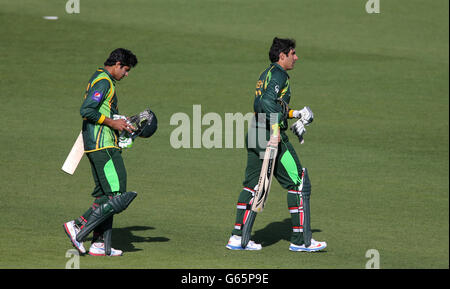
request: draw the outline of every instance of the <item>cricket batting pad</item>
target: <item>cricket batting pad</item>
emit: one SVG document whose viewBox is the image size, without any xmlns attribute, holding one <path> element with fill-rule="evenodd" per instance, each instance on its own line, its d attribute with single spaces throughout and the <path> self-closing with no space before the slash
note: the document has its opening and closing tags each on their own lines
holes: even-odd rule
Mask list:
<svg viewBox="0 0 450 289">
<path fill-rule="evenodd" d="M 242 248 L 246 248 L 247 245 L 250 240 L 252 229 L 257 213 L 252 210 L 249 210 L 249 212 L 245 220 L 242 228 L 241 245 Z"/>
<path fill-rule="evenodd" d="M 300 244 L 303 243 L 307 247 L 311 245 L 312 232 L 310 222 L 310 204 L 311 186 L 308 175 L 307 169 L 303 168 L 301 180 L 301 184 L 299 185 L 298 190 L 288 190 L 288 205 L 292 220 L 293 238 L 292 242 Z"/>
<path fill-rule="evenodd" d="M 312 232 L 310 222 L 310 201 L 311 189 L 311 185 L 307 169 L 303 167 L 302 178 L 302 185 L 301 192 L 302 190 L 301 197 L 302 197 L 304 214 L 303 233 L 305 245 L 308 248 L 311 244 Z"/>
<path fill-rule="evenodd" d="M 110 216 L 108 219 L 103 222 L 104 229 L 103 236 L 105 251 L 105 255 L 107 256 L 111 255 L 111 249 L 112 237 L 112 233 L 113 217 L 115 216 Z"/>
<path fill-rule="evenodd" d="M 106 220 L 114 215 L 119 213 L 126 209 L 133 200 L 137 196 L 137 192 L 125 192 L 114 197 L 107 202 L 101 205 L 93 211 L 91 215 L 88 217 L 87 222 L 77 235 L 76 238 L 78 242 L 82 242 L 90 232 L 94 230 L 97 226 L 101 224 Z"/>
</svg>

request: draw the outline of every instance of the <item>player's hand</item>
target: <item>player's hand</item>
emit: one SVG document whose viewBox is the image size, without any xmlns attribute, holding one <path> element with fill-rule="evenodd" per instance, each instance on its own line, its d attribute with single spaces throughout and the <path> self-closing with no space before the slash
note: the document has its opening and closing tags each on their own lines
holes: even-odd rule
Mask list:
<svg viewBox="0 0 450 289">
<path fill-rule="evenodd" d="M 277 147 L 280 141 L 281 140 L 279 130 L 278 133 L 274 135 L 272 134 L 267 145 L 268 146 L 273 146 Z"/>
<path fill-rule="evenodd" d="M 119 132 L 124 130 L 128 132 L 128 133 L 132 133 L 132 132 L 137 129 L 128 121 L 123 119 L 116 119 L 118 120 L 113 120 L 112 128 L 119 131 Z"/>
<path fill-rule="evenodd" d="M 104 123 L 113 129 L 118 131 L 120 132 L 125 130 L 126 131 L 129 133 L 133 133 L 132 132 L 137 129 L 128 121 L 126 117 L 122 116 L 119 116 L 115 115 L 114 118 L 115 119 L 105 118 Z"/>
</svg>

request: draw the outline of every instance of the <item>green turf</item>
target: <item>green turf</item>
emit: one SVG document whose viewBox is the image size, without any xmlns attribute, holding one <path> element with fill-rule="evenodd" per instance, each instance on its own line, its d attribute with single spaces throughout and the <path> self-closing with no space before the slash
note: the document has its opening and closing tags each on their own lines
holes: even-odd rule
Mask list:
<svg viewBox="0 0 450 289">
<path fill-rule="evenodd" d="M 380 268 L 449 268 L 449 93 L 448 0 L 381 0 L 381 14 L 367 14 L 362 0 L 223 1 L 141 0 L 81 1 L 81 14 L 65 14 L 65 1 L 0 1 L 0 64 L 1 135 L 0 268 L 64 268 L 67 261 L 65 254 L 71 247 L 62 229 L 63 222 L 80 215 L 91 202 L 92 179 L 87 158 L 83 159 L 74 176 L 65 175 L 60 168 L 81 127 L 79 111 L 83 92 L 90 76 L 114 47 L 127 47 L 137 54 L 140 63 L 117 87 L 120 112 L 131 115 L 150 105 L 158 116 L 159 130 L 150 140 L 139 140 L 124 156 L 128 172 L 128 188 L 140 194 L 128 210 L 115 218 L 114 246 L 126 251 L 122 258 L 81 257 L 80 268 L 364 268 L 369 259 L 364 255 L 369 248 L 380 251 Z M 168 124 L 173 113 L 184 112 L 191 116 L 193 104 L 202 104 L 202 113 L 213 112 L 220 114 L 252 111 L 252 99 L 257 78 L 268 64 L 267 54 L 272 38 L 276 36 L 296 38 L 299 60 L 291 75 L 292 107 L 311 106 L 316 119 L 308 129 L 305 144 L 294 143 L 303 165 L 309 169 L 312 183 L 312 225 L 314 238 L 328 242 L 327 251 L 313 255 L 288 252 L 290 228 L 285 192 L 275 182 L 265 210 L 256 220 L 253 238 L 265 246 L 260 252 L 232 252 L 224 248 L 234 223 L 236 199 L 240 191 L 245 165 L 245 149 L 172 149 L 169 139 L 174 127 Z M 43 20 L 46 15 L 60 16 L 57 21 Z"/>
</svg>

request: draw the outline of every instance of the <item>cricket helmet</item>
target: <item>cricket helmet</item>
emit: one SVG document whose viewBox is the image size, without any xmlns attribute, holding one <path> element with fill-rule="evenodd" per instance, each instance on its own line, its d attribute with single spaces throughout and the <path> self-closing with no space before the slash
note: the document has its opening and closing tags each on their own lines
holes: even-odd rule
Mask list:
<svg viewBox="0 0 450 289">
<path fill-rule="evenodd" d="M 156 116 L 153 111 L 152 112 L 149 108 L 144 111 L 138 114 L 131 117 L 130 118 L 131 123 L 136 127 L 137 127 L 137 129 L 132 135 L 133 140 L 138 136 L 144 138 L 148 138 L 150 137 L 156 132 L 157 128 L 157 120 Z"/>
<path fill-rule="evenodd" d="M 149 112 L 150 116 L 142 129 L 142 130 L 139 136 L 143 138 L 148 138 L 150 137 L 156 132 L 157 128 L 157 119 L 155 114 L 150 110 Z"/>
</svg>

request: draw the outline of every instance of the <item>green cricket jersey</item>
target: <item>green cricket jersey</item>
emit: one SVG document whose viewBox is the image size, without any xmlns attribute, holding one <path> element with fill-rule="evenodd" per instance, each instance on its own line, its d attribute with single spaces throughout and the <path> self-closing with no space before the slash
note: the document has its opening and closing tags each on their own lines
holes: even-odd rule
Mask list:
<svg viewBox="0 0 450 289">
<path fill-rule="evenodd" d="M 99 68 L 93 75 L 89 81 L 84 97 L 84 101 L 80 109 L 80 113 L 83 118 L 82 132 L 83 134 L 84 146 L 85 152 L 91 152 L 109 148 L 118 148 L 118 132 L 103 124 L 105 117 L 113 118 L 113 114 L 119 114 L 117 106 L 117 97 L 115 91 L 115 80 L 105 69 Z"/>
<path fill-rule="evenodd" d="M 272 63 L 260 76 L 256 86 L 256 89 L 254 103 L 254 110 L 256 117 L 258 113 L 265 113 L 266 121 L 266 129 L 270 129 L 275 124 L 277 123 L 282 133 L 287 129 L 287 121 L 282 119 L 282 108 L 280 104 L 276 99 L 281 98 L 289 105 L 291 93 L 288 74 L 278 63 Z M 271 119 L 271 114 L 277 116 L 275 120 Z M 258 122 L 265 121 L 263 120 L 258 120 Z"/>
</svg>

